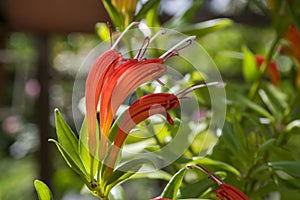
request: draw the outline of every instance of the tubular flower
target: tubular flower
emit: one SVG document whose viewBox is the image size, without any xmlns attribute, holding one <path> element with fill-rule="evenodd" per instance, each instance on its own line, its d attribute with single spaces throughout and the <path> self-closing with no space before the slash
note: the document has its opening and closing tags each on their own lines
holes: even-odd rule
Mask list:
<svg viewBox="0 0 300 200">
<path fill-rule="evenodd" d="M 290 42 L 288 46 L 283 47 L 283 52 L 285 52 L 293 56 L 297 59 L 297 60 L 300 65 L 300 31 L 294 25 L 290 25 L 287 32 L 285 34 L 285 38 Z"/>
<path fill-rule="evenodd" d="M 281 50 L 282 52 L 292 56 L 297 60 L 298 64 L 299 67 L 300 65 L 300 31 L 294 25 L 290 25 L 287 32 L 285 34 L 285 39 L 289 41 L 289 45 L 287 46 L 283 46 Z M 299 89 L 300 87 L 300 70 L 298 66 L 298 71 L 296 80 L 296 84 Z"/>
<path fill-rule="evenodd" d="M 107 136 L 117 109 L 129 94 L 135 90 L 138 86 L 150 80 L 154 79 L 158 76 L 165 72 L 166 68 L 163 64 L 163 59 L 155 58 L 139 62 L 135 59 L 130 60 L 120 65 L 111 75 L 107 80 L 103 88 L 103 92 L 102 97 L 100 103 L 100 107 L 107 108 L 100 113 L 100 123 L 101 131 Z"/>
<path fill-rule="evenodd" d="M 164 93 L 156 93 L 154 94 L 149 94 L 142 97 L 132 104 L 129 108 L 124 114 L 120 123 L 118 126 L 119 127 L 116 133 L 115 137 L 113 141 L 113 147 L 111 151 L 107 165 L 108 166 L 107 171 L 111 172 L 115 164 L 115 162 L 118 156 L 119 151 L 132 128 L 133 128 L 138 124 L 153 115 L 158 114 L 164 115 L 169 123 L 173 126 L 174 122 L 171 117 L 167 111 L 171 109 L 175 108 L 179 106 L 179 101 L 176 95 L 172 94 Z"/>
<path fill-rule="evenodd" d="M 228 184 L 224 183 L 221 179 L 211 172 L 199 165 L 191 165 L 193 166 L 188 166 L 188 168 L 192 168 L 195 167 L 205 173 L 210 176 L 210 178 L 217 183 L 220 187 L 216 192 L 217 197 L 221 200 L 249 200 L 249 198 L 242 192 L 236 188 Z"/>
<path fill-rule="evenodd" d="M 88 137 L 90 153 L 94 155 L 96 151 L 96 130 L 97 124 L 96 126 L 97 120 L 96 122 L 97 107 L 101 91 L 106 78 L 115 68 L 122 58 L 120 53 L 113 49 L 107 51 L 97 58 L 92 67 L 88 75 L 86 82 L 86 90 L 85 94 L 86 98 L 86 108 L 88 127 Z"/>
<path fill-rule="evenodd" d="M 270 77 L 271 80 L 274 85 L 278 87 L 280 83 L 280 72 L 277 65 L 275 61 L 271 61 L 267 67 L 267 72 Z M 264 62 L 265 62 L 266 58 L 263 56 L 259 55 L 255 55 L 256 62 L 259 68 L 260 67 L 261 67 Z"/>
</svg>

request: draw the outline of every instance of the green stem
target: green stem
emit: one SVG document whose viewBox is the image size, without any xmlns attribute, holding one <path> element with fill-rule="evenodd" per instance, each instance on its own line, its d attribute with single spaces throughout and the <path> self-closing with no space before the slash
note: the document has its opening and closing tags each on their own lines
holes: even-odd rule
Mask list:
<svg viewBox="0 0 300 200">
<path fill-rule="evenodd" d="M 90 153 L 91 158 L 91 162 L 90 173 L 90 181 L 93 181 L 94 177 L 93 170 L 94 172 L 94 158 Z"/>
<path fill-rule="evenodd" d="M 261 83 L 261 81 L 263 77 L 267 70 L 267 68 L 274 54 L 279 41 L 280 41 L 281 37 L 278 33 L 274 41 L 273 42 L 269 52 L 268 53 L 266 60 L 263 64 L 259 71 L 259 74 L 257 78 L 252 85 L 249 92 L 248 96 L 250 100 L 253 100 L 257 93 Z"/>
</svg>

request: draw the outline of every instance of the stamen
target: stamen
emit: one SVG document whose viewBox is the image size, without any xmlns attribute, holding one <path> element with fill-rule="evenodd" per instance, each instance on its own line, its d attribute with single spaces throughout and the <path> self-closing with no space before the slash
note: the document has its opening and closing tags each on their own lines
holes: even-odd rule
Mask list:
<svg viewBox="0 0 300 200">
<path fill-rule="evenodd" d="M 193 40 L 197 39 L 196 38 L 196 36 L 191 36 L 187 38 L 186 38 L 180 42 L 178 43 L 162 55 L 159 57 L 165 59 L 167 57 L 169 58 L 170 57 L 169 54 L 173 54 L 173 56 L 177 54 L 174 54 L 174 52 L 178 52 L 177 53 L 181 50 L 191 45 Z M 181 48 L 180 46 L 185 43 L 186 43 L 188 43 L 183 46 Z M 178 48 L 179 46 L 180 48 Z"/>
<path fill-rule="evenodd" d="M 161 30 L 157 32 L 154 36 L 152 36 L 149 42 L 150 44 L 158 35 L 162 34 L 163 36 L 167 31 L 165 29 L 161 29 Z"/>
<path fill-rule="evenodd" d="M 185 94 L 186 95 L 191 92 L 197 89 L 204 87 L 212 86 L 216 86 L 222 88 L 220 87 L 225 87 L 226 84 L 223 82 L 212 82 L 206 83 L 205 81 L 201 81 L 197 83 L 177 93 L 176 96 L 181 99 L 182 99 L 186 98 Z"/>
<path fill-rule="evenodd" d="M 164 84 L 162 81 L 157 78 L 153 79 L 158 82 L 161 86 L 165 86 L 165 82 Z"/>
<path fill-rule="evenodd" d="M 138 53 L 135 57 L 135 59 L 139 59 L 137 60 L 141 61 L 146 52 L 146 51 L 148 48 L 150 44 L 157 36 L 161 34 L 165 34 L 166 32 L 166 30 L 165 29 L 161 29 L 161 30 L 157 32 L 154 36 L 150 38 L 148 37 L 146 37 Z"/>
<path fill-rule="evenodd" d="M 107 24 L 107 28 L 109 29 L 110 39 L 110 46 L 111 48 L 113 44 L 112 41 L 112 27 L 110 23 L 108 21 Z"/>
<path fill-rule="evenodd" d="M 133 23 L 129 24 L 126 28 L 118 38 L 111 48 L 112 49 L 114 49 L 120 41 L 122 38 L 130 28 L 139 24 L 139 22 L 131 22 Z"/>
<path fill-rule="evenodd" d="M 147 36 L 144 40 L 144 41 L 138 52 L 138 53 L 134 58 L 139 60 L 140 61 L 143 57 L 145 54 L 148 47 L 150 43 L 150 38 L 148 37 Z"/>
<path fill-rule="evenodd" d="M 196 165 L 192 165 L 186 166 L 191 169 L 194 167 L 195 167 L 208 175 L 219 185 L 221 185 L 225 183 L 218 177 L 213 173 L 207 170 L 201 166 L 197 164 Z"/>
</svg>

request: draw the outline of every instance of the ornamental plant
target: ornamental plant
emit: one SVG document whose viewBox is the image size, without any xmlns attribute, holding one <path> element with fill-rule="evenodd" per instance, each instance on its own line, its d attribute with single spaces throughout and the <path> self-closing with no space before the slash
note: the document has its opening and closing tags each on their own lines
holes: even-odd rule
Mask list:
<svg viewBox="0 0 300 200">
<path fill-rule="evenodd" d="M 159 9 L 160 1 L 152 0 L 140 4 L 140 9 L 136 10 L 138 1 L 132 1 L 126 5 L 121 1 L 102 0 L 110 16 L 112 24 L 120 30 L 112 34 L 111 28 L 104 23 L 96 24 L 97 34 L 104 40 L 111 37 L 110 47 L 94 61 L 85 83 L 85 99 L 86 115 L 78 135 L 71 130 L 62 117 L 59 111 L 55 109 L 57 134 L 57 140 L 53 140 L 69 166 L 80 176 L 90 192 L 100 199 L 119 199 L 113 194 L 123 194 L 122 183 L 128 180 L 134 180 L 141 177 L 162 180 L 166 185 L 155 199 L 188 199 L 192 198 L 241 200 L 250 199 L 296 199 L 299 195 L 299 141 L 299 73 L 299 18 L 299 1 L 287 0 L 249 1 L 247 6 L 254 6 L 271 19 L 270 29 L 272 33 L 265 43 L 263 52 L 241 43 L 239 51 L 229 55 L 238 55 L 234 59 L 241 61 L 236 67 L 240 70 L 237 79 L 227 78 L 226 85 L 219 79 L 210 79 L 210 64 L 192 48 L 195 43 L 195 36 L 185 36 L 166 49 L 152 48 L 151 44 L 162 45 L 173 38 L 167 38 L 160 40 L 165 32 L 161 27 L 171 28 L 188 35 L 196 35 L 199 42 L 207 34 L 235 24 L 230 19 L 220 19 L 191 24 L 192 17 L 202 1 L 193 1 L 195 6 L 179 16 L 174 16 L 162 25 L 156 14 Z M 143 152 L 153 152 L 167 159 L 166 165 L 155 167 L 154 159 L 133 154 L 133 159 L 126 160 L 126 147 L 131 146 Z M 191 112 L 192 119 L 185 121 L 182 113 L 183 101 L 190 102 L 192 92 L 196 93 L 196 101 L 205 109 L 200 112 Z M 170 81 L 166 75 L 170 67 L 180 64 L 184 75 L 181 80 L 189 80 L 187 85 L 179 81 L 166 89 Z M 50 199 L 50 192 L 42 182 L 36 181 L 35 183 L 40 199 Z M 150 126 L 149 118 L 157 115 L 162 116 L 165 123 L 160 130 L 156 125 Z M 200 65 L 199 70 L 188 70 L 189 65 L 178 58 L 185 53 L 194 59 L 188 60 L 192 64 Z M 131 137 L 137 127 L 140 135 L 151 133 L 152 141 Z M 222 95 L 209 99 L 211 93 L 220 94 L 218 90 L 209 91 L 210 87 L 226 89 L 226 99 Z M 184 146 L 192 134 L 192 140 L 184 151 L 176 151 L 180 146 Z M 126 38 L 130 30 L 137 27 L 139 31 Z M 122 103 L 127 100 L 129 106 L 122 111 Z M 181 131 L 186 135 L 173 143 Z M 140 173 L 146 167 L 151 168 L 150 173 Z M 155 32 L 149 29 L 147 25 L 157 27 Z M 144 35 L 142 40 L 137 39 L 139 34 Z M 216 54 L 213 58 L 217 61 L 220 54 Z M 135 40 L 137 44 L 131 45 L 130 40 Z M 143 20 L 147 23 L 131 22 Z M 211 119 L 217 119 L 221 126 Z M 202 155 L 202 149 L 208 150 Z M 226 104 L 226 111 L 221 105 Z"/>
</svg>

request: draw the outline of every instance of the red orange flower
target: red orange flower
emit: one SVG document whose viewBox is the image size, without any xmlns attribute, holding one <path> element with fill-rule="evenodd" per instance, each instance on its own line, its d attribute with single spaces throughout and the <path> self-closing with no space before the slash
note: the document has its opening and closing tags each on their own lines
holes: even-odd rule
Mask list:
<svg viewBox="0 0 300 200">
<path fill-rule="evenodd" d="M 267 72 L 270 77 L 270 78 L 272 82 L 275 86 L 279 86 L 280 82 L 280 72 L 277 65 L 275 61 L 270 61 L 269 65 L 267 67 Z M 256 62 L 258 66 L 259 67 L 263 66 L 262 65 L 266 60 L 267 59 L 263 56 L 259 55 L 255 55 Z"/>
<path fill-rule="evenodd" d="M 236 188 L 228 184 L 224 183 L 221 179 L 211 172 L 207 170 L 203 167 L 199 165 L 190 165 L 192 166 L 188 166 L 188 168 L 192 168 L 195 167 L 198 169 L 199 169 L 210 176 L 220 187 L 216 192 L 217 197 L 221 200 L 249 200 L 249 198 L 242 192 Z"/>
</svg>

